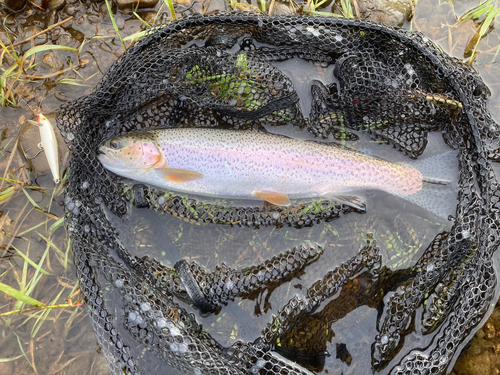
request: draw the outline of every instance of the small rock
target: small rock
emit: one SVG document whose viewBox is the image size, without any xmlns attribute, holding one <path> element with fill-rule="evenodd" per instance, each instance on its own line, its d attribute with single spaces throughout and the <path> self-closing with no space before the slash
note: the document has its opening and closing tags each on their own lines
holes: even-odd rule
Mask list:
<svg viewBox="0 0 500 375">
<path fill-rule="evenodd" d="M 0 31 L 0 41 L 7 46 L 13 43 L 14 43 L 15 37 L 13 34 L 5 32 L 6 31 Z"/>
<path fill-rule="evenodd" d="M 109 14 L 108 9 L 106 3 L 104 3 L 104 2 L 100 4 L 99 9 L 99 14 L 101 14 L 104 20 L 109 19 Z M 114 15 L 115 15 L 117 11 L 117 7 L 115 2 L 113 2 L 109 5 L 111 5 L 111 10 Z"/>
<path fill-rule="evenodd" d="M 24 37 L 25 39 L 29 37 L 42 31 L 43 31 L 41 27 L 35 26 L 29 26 L 25 28 L 24 29 Z M 42 45 L 47 43 L 48 39 L 48 37 L 47 33 L 44 33 L 34 39 L 34 44 L 38 46 L 38 45 Z"/>
<path fill-rule="evenodd" d="M 14 26 L 16 25 L 16 21 L 14 17 L 11 15 L 0 15 L 0 22 L 8 26 Z M 1 0 L 0 0 L 0 4 L 2 3 Z"/>
<path fill-rule="evenodd" d="M 79 10 L 80 7 L 79 6 L 75 4 L 76 5 L 71 4 L 66 6 L 63 11 L 64 12 L 68 15 L 70 16 L 74 16 Z"/>
<path fill-rule="evenodd" d="M 66 4 L 66 0 L 50 0 L 49 3 L 49 9 L 57 10 L 61 10 Z"/>
<path fill-rule="evenodd" d="M 271 10 L 270 14 L 273 15 L 292 15 L 296 13 L 290 9 L 290 5 L 279 2 L 275 2 Z"/>
<path fill-rule="evenodd" d="M 61 33 L 61 29 L 60 28 L 56 28 L 56 29 L 52 31 L 50 35 L 51 39 L 53 42 L 56 41 L 59 37 Z"/>
<path fill-rule="evenodd" d="M 414 6 L 412 0 L 357 0 L 361 18 L 365 19 L 369 19 L 375 22 L 378 22 L 393 26 L 402 26 L 406 20 L 410 20 L 413 15 L 413 10 Z"/>
<path fill-rule="evenodd" d="M 130 9 L 135 8 L 138 3 L 138 7 L 139 9 L 148 8 L 154 8 L 158 2 L 160 0 L 138 0 L 140 1 L 134 0 L 117 0 L 117 4 L 119 9 Z"/>
<path fill-rule="evenodd" d="M 47 26 L 48 24 L 49 26 L 54 24 L 57 23 L 58 19 L 58 12 L 55 10 L 49 10 L 49 12 L 46 18 L 47 22 Z"/>
<path fill-rule="evenodd" d="M 153 25 L 154 21 L 155 23 L 156 16 L 156 12 L 149 11 L 151 12 L 147 12 L 142 16 L 141 16 L 145 22 L 149 24 L 149 25 Z"/>
<path fill-rule="evenodd" d="M 490 340 L 494 338 L 496 334 L 496 332 L 495 328 L 492 323 L 488 322 L 487 322 L 484 327 L 483 329 L 485 333 L 485 338 L 488 340 Z"/>
<path fill-rule="evenodd" d="M 56 44 L 58 45 L 62 45 L 67 46 L 71 44 L 72 42 L 72 40 L 69 34 L 61 34 L 57 40 Z"/>
<path fill-rule="evenodd" d="M 89 23 L 94 24 L 99 24 L 100 20 L 100 17 L 96 15 L 92 14 L 87 16 L 87 21 L 88 19 Z"/>
<path fill-rule="evenodd" d="M 2 0 L 0 3 L 1 4 L 5 5 L 8 8 L 14 11 L 18 11 L 24 8 L 25 4 L 26 4 L 26 0 Z"/>
<path fill-rule="evenodd" d="M 57 70 L 61 68 L 63 65 L 59 59 L 57 57 L 54 52 L 53 53 L 52 51 L 45 54 L 42 59 L 42 64 L 45 68 L 53 70 Z"/>
</svg>

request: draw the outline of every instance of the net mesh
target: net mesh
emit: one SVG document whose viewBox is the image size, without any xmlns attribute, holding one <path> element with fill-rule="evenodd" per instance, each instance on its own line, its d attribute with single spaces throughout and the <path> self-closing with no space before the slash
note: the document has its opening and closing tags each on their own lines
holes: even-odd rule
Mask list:
<svg viewBox="0 0 500 375">
<path fill-rule="evenodd" d="M 496 294 L 497 274 L 492 258 L 499 245 L 500 192 L 491 162 L 500 162 L 499 127 L 487 111 L 488 88 L 470 67 L 447 55 L 421 34 L 356 20 L 314 17 L 277 17 L 230 13 L 193 17 L 156 28 L 119 58 L 91 94 L 62 106 L 56 121 L 72 153 L 66 190 L 67 226 L 73 245 L 80 284 L 97 337 L 113 374 L 144 374 L 177 373 L 204 374 L 305 374 L 322 370 L 331 351 L 355 373 L 357 353 L 366 353 L 372 371 L 395 374 L 443 374 L 457 357 L 465 342 L 485 317 Z M 329 251 L 314 243 L 294 247 L 263 262 L 239 270 L 220 263 L 213 272 L 195 261 L 182 259 L 172 266 L 151 257 L 133 255 L 109 217 L 124 217 L 135 206 L 178 217 L 188 222 L 263 227 L 306 227 L 352 215 L 354 209 L 330 202 L 318 202 L 291 208 L 222 206 L 188 199 L 141 184 L 128 185 L 102 167 L 97 158 L 99 144 L 111 137 L 140 130 L 192 126 L 261 130 L 263 125 L 291 124 L 321 137 L 333 136 L 336 140 L 355 140 L 360 132 L 393 145 L 411 158 L 418 158 L 427 146 L 429 132 L 441 132 L 446 144 L 458 151 L 459 179 L 458 203 L 451 230 L 438 233 L 415 265 L 395 272 L 383 266 L 377 240 L 370 236 L 357 255 L 335 267 L 325 264 L 325 272 L 302 294 L 285 303 L 253 342 L 237 341 L 226 347 L 203 329 L 203 318 L 188 312 L 190 304 L 206 315 L 223 310 L 228 301 L 247 298 L 256 292 L 291 280 Z M 303 114 L 294 82 L 274 64 L 294 58 L 313 62 L 320 67 L 332 67 L 337 83 L 314 82 L 311 88 L 311 112 Z M 363 305 L 378 309 L 376 330 L 364 333 L 364 344 L 352 347 L 341 342 L 329 348 L 337 322 Z M 134 243 L 148 242 L 142 232 L 128 233 Z M 416 337 L 430 338 L 424 346 Z M 420 241 L 410 236 L 400 241 Z"/>
</svg>

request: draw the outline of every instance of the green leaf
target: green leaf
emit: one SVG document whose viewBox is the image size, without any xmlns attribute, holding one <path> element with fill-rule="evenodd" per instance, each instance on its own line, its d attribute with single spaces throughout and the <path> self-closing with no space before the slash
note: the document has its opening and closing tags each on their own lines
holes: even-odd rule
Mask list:
<svg viewBox="0 0 500 375">
<path fill-rule="evenodd" d="M 64 223 L 65 217 L 66 216 L 62 216 L 62 217 L 52 224 L 50 228 L 49 229 L 49 233 L 51 234 L 56 230 Z"/>
<path fill-rule="evenodd" d="M 20 301 L 33 306 L 37 306 L 41 307 L 46 305 L 43 303 L 27 295 L 20 291 L 0 282 L 0 291 L 1 291 Z"/>
</svg>

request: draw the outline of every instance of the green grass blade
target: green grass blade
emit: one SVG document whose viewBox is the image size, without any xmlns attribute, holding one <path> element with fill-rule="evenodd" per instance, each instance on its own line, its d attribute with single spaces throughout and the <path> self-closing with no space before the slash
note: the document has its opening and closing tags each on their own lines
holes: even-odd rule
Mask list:
<svg viewBox="0 0 500 375">
<path fill-rule="evenodd" d="M 137 11 L 134 11 L 132 12 L 137 19 L 147 27 L 149 28 L 152 26 L 149 24 L 139 16 L 136 12 Z"/>
<path fill-rule="evenodd" d="M 38 265 L 34 262 L 27 256 L 21 251 L 14 246 L 12 244 L 11 247 L 15 249 L 18 254 L 27 262 L 35 268 L 35 269 L 38 268 Z M 41 274 L 50 275 L 50 273 L 41 268 L 40 269 Z"/>
<path fill-rule="evenodd" d="M 31 48 L 23 55 L 22 60 L 25 60 L 32 55 L 41 52 L 53 50 L 65 50 L 69 51 L 78 52 L 78 48 L 71 47 L 67 46 L 57 45 L 39 45 L 41 46 L 36 46 Z"/>
<path fill-rule="evenodd" d="M 109 15 L 112 22 L 114 28 L 118 36 L 125 51 L 127 50 L 124 41 L 121 36 L 119 30 L 112 12 L 111 6 L 109 2 L 109 0 L 105 0 Z"/>
<path fill-rule="evenodd" d="M 46 319 L 48 314 L 49 314 L 52 309 L 51 308 L 47 308 L 37 319 L 33 327 L 31 332 L 31 336 L 32 338 L 36 337 L 37 334 L 40 328 Z M 49 305 L 55 305 L 60 297 L 64 291 L 64 289 L 60 291 L 60 292 L 51 302 Z"/>
<path fill-rule="evenodd" d="M 1 291 L 18 300 L 24 303 L 34 306 L 38 306 L 41 307 L 46 305 L 43 303 L 31 297 L 20 291 L 0 282 L 0 291 Z"/>
<path fill-rule="evenodd" d="M 145 31 L 138 32 L 128 36 L 123 39 L 125 41 L 134 40 L 142 38 L 148 31 L 149 30 L 145 30 Z"/>
<path fill-rule="evenodd" d="M 44 225 L 48 220 L 46 220 L 42 222 L 24 231 L 17 234 L 17 236 L 21 237 L 25 234 L 33 230 L 38 228 L 39 227 Z"/>
<path fill-rule="evenodd" d="M 47 244 L 51 246 L 57 253 L 57 254 L 63 258 L 64 258 L 64 253 L 51 241 L 47 238 L 40 234 L 41 233 L 36 232 L 39 236 L 47 242 Z"/>
<path fill-rule="evenodd" d="M 177 18 L 173 4 L 172 0 L 164 0 L 164 1 L 172 16 L 172 19 L 174 20 L 178 19 Z"/>
<path fill-rule="evenodd" d="M 475 20 L 482 16 L 482 15 L 490 10 L 493 6 L 493 1 L 495 0 L 488 0 L 484 2 L 483 2 L 460 17 L 459 20 L 470 19 Z"/>
<path fill-rule="evenodd" d="M 22 354 L 16 357 L 6 358 L 0 358 L 0 363 L 8 362 L 13 361 L 17 359 L 18 359 L 23 356 Z"/>
<path fill-rule="evenodd" d="M 25 189 L 22 189 L 22 190 L 28 199 L 32 204 L 34 207 L 40 210 L 42 210 L 37 203 L 36 203 Z"/>
<path fill-rule="evenodd" d="M 22 344 L 20 340 L 20 337 L 14 332 L 15 336 L 16 335 L 19 347 L 20 347 L 22 354 L 25 358 L 31 367 L 33 368 L 33 366 L 25 352 L 22 346 Z"/>
<path fill-rule="evenodd" d="M 65 216 L 62 216 L 62 217 L 51 225 L 49 229 L 49 234 L 51 234 L 57 230 L 64 222 L 65 218 Z"/>
</svg>

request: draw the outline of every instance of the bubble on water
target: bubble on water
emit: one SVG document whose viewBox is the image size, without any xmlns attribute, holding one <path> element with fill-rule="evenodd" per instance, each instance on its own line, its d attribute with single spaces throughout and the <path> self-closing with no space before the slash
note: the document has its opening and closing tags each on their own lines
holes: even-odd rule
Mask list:
<svg viewBox="0 0 500 375">
<path fill-rule="evenodd" d="M 434 264 L 430 263 L 427 265 L 427 272 L 432 272 L 434 269 Z"/>
<path fill-rule="evenodd" d="M 233 289 L 234 285 L 234 284 L 230 279 L 227 283 L 226 281 L 225 287 L 229 290 Z"/>
<path fill-rule="evenodd" d="M 75 208 L 75 203 L 71 202 L 68 204 L 67 205 L 67 209 L 71 211 Z"/>
<path fill-rule="evenodd" d="M 344 38 L 340 35 L 336 35 L 334 38 L 335 40 L 339 42 L 343 40 Z"/>
<path fill-rule="evenodd" d="M 199 368 L 195 368 L 193 371 L 194 375 L 201 375 L 202 373 L 200 369 Z"/>
<path fill-rule="evenodd" d="M 123 286 L 124 285 L 124 281 L 121 279 L 117 279 L 115 282 L 115 286 L 119 288 Z"/>
<path fill-rule="evenodd" d="M 149 302 L 145 302 L 145 303 L 140 304 L 140 307 L 143 312 L 147 312 L 147 311 L 151 310 L 151 304 Z"/>
<path fill-rule="evenodd" d="M 87 189 L 89 187 L 89 183 L 86 181 L 84 181 L 82 185 L 83 190 L 84 189 Z"/>
<path fill-rule="evenodd" d="M 157 324 L 158 328 L 162 329 L 163 328 L 167 327 L 167 321 L 163 318 L 157 320 Z"/>
<path fill-rule="evenodd" d="M 91 232 L 90 231 L 90 226 L 89 225 L 85 225 L 84 227 L 84 231 L 87 233 Z"/>
<path fill-rule="evenodd" d="M 66 135 L 66 138 L 70 141 L 74 140 L 74 134 L 70 132 L 69 131 Z"/>
<path fill-rule="evenodd" d="M 159 205 L 163 205 L 165 203 L 165 199 L 163 196 L 158 199 L 158 203 Z"/>
<path fill-rule="evenodd" d="M 180 349 L 179 348 L 178 344 L 174 343 L 171 343 L 170 345 L 170 349 L 172 352 L 176 352 Z"/>
<path fill-rule="evenodd" d="M 71 197 L 68 195 L 66 195 L 64 199 L 64 202 L 66 205 L 71 202 Z"/>
<path fill-rule="evenodd" d="M 386 345 L 389 341 L 389 339 L 387 335 L 383 335 L 381 338 L 381 343 L 382 345 Z"/>
<path fill-rule="evenodd" d="M 183 343 L 178 345 L 178 350 L 180 353 L 184 353 L 188 352 L 188 346 L 185 344 Z"/>
</svg>

